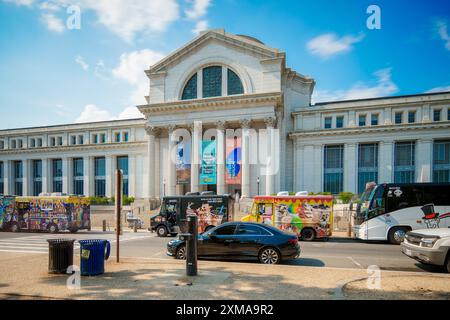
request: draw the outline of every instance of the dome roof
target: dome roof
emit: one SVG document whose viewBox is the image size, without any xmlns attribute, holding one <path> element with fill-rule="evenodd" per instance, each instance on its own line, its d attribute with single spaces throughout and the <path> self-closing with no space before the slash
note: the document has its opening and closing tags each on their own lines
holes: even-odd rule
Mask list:
<svg viewBox="0 0 450 320">
<path fill-rule="evenodd" d="M 247 35 L 239 35 L 241 34 L 237 35 L 238 36 L 257 43 L 265 45 L 264 44 L 264 43 L 258 39 Z"/>
</svg>

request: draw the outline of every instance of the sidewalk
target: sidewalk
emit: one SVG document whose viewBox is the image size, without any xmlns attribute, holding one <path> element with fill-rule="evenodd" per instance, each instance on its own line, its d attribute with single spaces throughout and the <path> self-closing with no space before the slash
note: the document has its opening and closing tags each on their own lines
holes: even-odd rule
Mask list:
<svg viewBox="0 0 450 320">
<path fill-rule="evenodd" d="M 67 275 L 47 275 L 47 255 L 26 256 L 19 254 L 14 254 L 2 259 L 0 267 L 0 299 L 30 299 L 34 298 L 45 299 L 450 299 L 450 276 L 443 274 L 426 274 L 382 271 L 381 284 L 382 290 L 369 290 L 366 285 L 369 274 L 365 270 L 290 266 L 285 265 L 269 266 L 253 263 L 199 261 L 199 277 L 185 277 L 185 262 L 171 259 L 150 259 L 122 258 L 118 265 L 113 257 L 106 263 L 106 274 L 95 277 L 81 277 L 81 290 L 71 290 L 66 287 Z M 78 256 L 74 262 L 78 264 Z"/>
</svg>

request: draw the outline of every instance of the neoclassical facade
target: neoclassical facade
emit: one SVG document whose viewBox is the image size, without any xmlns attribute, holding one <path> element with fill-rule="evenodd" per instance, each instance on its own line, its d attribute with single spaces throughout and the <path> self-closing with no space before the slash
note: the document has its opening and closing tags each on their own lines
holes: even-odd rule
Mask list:
<svg viewBox="0 0 450 320">
<path fill-rule="evenodd" d="M 5 130 L 0 130 L 0 193 L 9 194 L 36 195 L 42 192 L 59 192 L 92 196 L 114 196 L 114 171 L 118 168 L 124 171 L 126 193 L 141 199 L 157 199 L 164 195 L 184 194 L 189 191 L 211 190 L 221 194 L 239 192 L 243 197 L 287 191 L 328 191 L 336 194 L 342 191 L 361 192 L 368 181 L 387 182 L 450 181 L 450 92 L 310 104 L 316 80 L 287 68 L 285 53 L 248 36 L 230 34 L 222 30 L 211 30 L 203 33 L 145 71 L 149 79 L 149 94 L 144 105 L 136 106 L 144 116 L 140 119 Z"/>
</svg>

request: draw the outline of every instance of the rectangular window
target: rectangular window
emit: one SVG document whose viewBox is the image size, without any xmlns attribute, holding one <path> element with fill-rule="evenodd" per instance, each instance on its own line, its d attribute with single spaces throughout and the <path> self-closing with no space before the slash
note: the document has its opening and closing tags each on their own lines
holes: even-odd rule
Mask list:
<svg viewBox="0 0 450 320">
<path fill-rule="evenodd" d="M 123 135 L 123 140 L 124 142 L 128 142 L 129 140 L 129 133 L 128 132 L 124 132 Z"/>
<path fill-rule="evenodd" d="M 23 146 L 23 142 L 22 139 L 19 139 L 18 142 L 18 147 L 20 150 Z"/>
<path fill-rule="evenodd" d="M 52 166 L 53 186 L 53 192 L 57 193 L 61 193 L 63 188 L 62 187 L 62 178 L 63 172 L 62 163 L 62 159 L 53 159 L 52 162 Z"/>
<path fill-rule="evenodd" d="M 77 143 L 77 137 L 75 136 L 71 136 L 71 143 L 72 145 L 76 145 Z"/>
<path fill-rule="evenodd" d="M 448 108 L 447 111 L 447 121 L 450 121 L 450 108 Z"/>
<path fill-rule="evenodd" d="M 11 140 L 11 148 L 14 149 L 16 148 L 16 140 Z"/>
<path fill-rule="evenodd" d="M 409 141 L 407 142 L 399 142 L 395 143 L 394 160 L 394 183 L 413 183 L 415 180 L 415 141 Z"/>
<path fill-rule="evenodd" d="M 202 78 L 203 92 L 203 98 L 212 97 L 222 96 L 222 66 L 210 66 L 212 67 L 207 67 L 202 70 L 203 80 Z"/>
<path fill-rule="evenodd" d="M 118 157 L 117 158 L 117 168 L 120 170 L 122 170 L 123 176 L 123 195 L 129 196 L 128 179 L 128 156 L 120 156 Z"/>
<path fill-rule="evenodd" d="M 92 140 L 94 144 L 97 144 L 98 142 L 98 136 L 99 135 L 95 134 L 91 137 L 93 137 Z"/>
<path fill-rule="evenodd" d="M 441 109 L 434 109 L 433 112 L 433 121 L 441 121 Z"/>
<path fill-rule="evenodd" d="M 37 141 L 37 147 L 42 147 L 42 138 L 38 138 Z"/>
<path fill-rule="evenodd" d="M 0 194 L 4 194 L 4 163 L 2 162 L 0 162 Z"/>
<path fill-rule="evenodd" d="M 105 174 L 106 172 L 106 168 L 105 157 L 96 157 L 95 160 L 95 196 L 104 197 L 105 197 L 106 193 L 106 178 Z"/>
<path fill-rule="evenodd" d="M 23 170 L 22 161 L 15 161 L 13 162 L 14 174 L 14 194 L 18 196 L 22 196 L 23 194 Z"/>
<path fill-rule="evenodd" d="M 377 182 L 378 178 L 378 143 L 371 143 L 369 144 L 359 144 L 358 147 L 358 192 L 360 193 L 364 191 L 367 182 Z"/>
<path fill-rule="evenodd" d="M 30 147 L 33 148 L 36 146 L 35 139 L 31 138 L 33 139 L 30 139 Z"/>
<path fill-rule="evenodd" d="M 336 119 L 336 128 L 343 128 L 344 121 L 344 117 L 342 116 L 337 116 Z"/>
<path fill-rule="evenodd" d="M 39 196 L 39 195 L 42 191 L 42 161 L 40 160 L 33 160 L 32 164 L 33 190 L 33 195 L 35 196 Z"/>
<path fill-rule="evenodd" d="M 324 146 L 324 192 L 330 192 L 333 194 L 337 194 L 343 191 L 343 155 L 344 145 L 338 145 L 334 146 Z"/>
<path fill-rule="evenodd" d="M 371 125 L 374 126 L 378 125 L 379 119 L 379 115 L 377 114 L 371 114 Z"/>
<path fill-rule="evenodd" d="M 359 126 L 365 126 L 366 124 L 366 115 L 359 115 Z"/>
<path fill-rule="evenodd" d="M 0 140 L 0 149 L 4 149 L 5 148 L 5 144 L 3 140 Z"/>
<path fill-rule="evenodd" d="M 408 123 L 415 123 L 416 121 L 416 112 L 414 111 L 408 111 Z"/>
<path fill-rule="evenodd" d="M 101 134 L 101 142 L 102 144 L 106 143 L 106 134 Z"/>
<path fill-rule="evenodd" d="M 395 112 L 395 124 L 401 124 L 402 122 L 402 112 Z"/>
<path fill-rule="evenodd" d="M 63 145 L 63 141 L 62 137 L 59 137 L 57 138 L 58 146 L 62 146 Z"/>
<path fill-rule="evenodd" d="M 121 135 L 120 132 L 116 132 L 118 133 L 115 133 L 115 142 L 120 142 Z"/>
<path fill-rule="evenodd" d="M 55 146 L 56 142 L 54 141 L 56 141 L 54 137 L 51 137 L 50 140 L 50 146 Z"/>
<path fill-rule="evenodd" d="M 84 139 L 83 135 L 79 135 L 78 138 L 78 144 L 82 145 L 83 143 L 84 145 Z"/>
<path fill-rule="evenodd" d="M 77 195 L 83 195 L 84 193 L 84 167 L 83 158 L 74 158 L 73 161 L 73 186 L 74 194 Z"/>
<path fill-rule="evenodd" d="M 435 141 L 433 145 L 433 182 L 442 183 L 450 183 L 450 140 L 444 140 L 442 141 Z"/>
<path fill-rule="evenodd" d="M 324 122 L 324 128 L 326 129 L 330 129 L 332 126 L 332 117 L 325 117 Z"/>
</svg>

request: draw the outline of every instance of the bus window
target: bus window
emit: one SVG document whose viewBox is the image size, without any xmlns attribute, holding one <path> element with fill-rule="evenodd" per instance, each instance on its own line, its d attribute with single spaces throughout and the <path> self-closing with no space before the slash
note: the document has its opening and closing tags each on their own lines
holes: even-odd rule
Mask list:
<svg viewBox="0 0 450 320">
<path fill-rule="evenodd" d="M 386 202 L 385 204 L 386 191 L 383 185 L 379 185 L 373 192 L 372 198 L 370 202 L 370 208 L 368 211 L 367 216 L 368 214 L 368 219 L 374 218 L 375 217 L 386 213 Z"/>
<path fill-rule="evenodd" d="M 422 197 L 423 191 L 422 187 L 408 186 L 404 186 L 400 187 L 390 187 L 388 191 L 387 198 L 387 212 L 391 212 L 402 209 L 410 207 L 419 206 L 422 204 Z"/>
<path fill-rule="evenodd" d="M 450 205 L 450 188 L 449 184 L 444 186 L 425 186 L 424 189 L 424 199 L 423 204 L 433 204 L 436 206 L 446 206 Z"/>
</svg>

